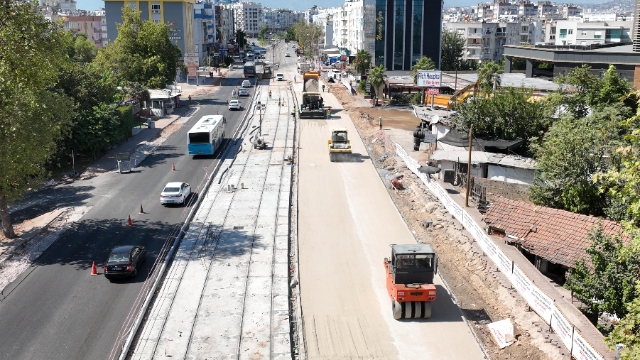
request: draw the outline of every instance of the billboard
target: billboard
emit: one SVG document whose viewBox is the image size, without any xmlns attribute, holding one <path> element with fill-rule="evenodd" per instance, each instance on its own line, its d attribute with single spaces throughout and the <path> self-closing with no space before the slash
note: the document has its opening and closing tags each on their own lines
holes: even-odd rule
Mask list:
<svg viewBox="0 0 640 360">
<path fill-rule="evenodd" d="M 417 76 L 417 86 L 422 87 L 429 87 L 438 88 L 441 86 L 442 72 L 440 71 L 433 71 L 419 70 Z"/>
</svg>

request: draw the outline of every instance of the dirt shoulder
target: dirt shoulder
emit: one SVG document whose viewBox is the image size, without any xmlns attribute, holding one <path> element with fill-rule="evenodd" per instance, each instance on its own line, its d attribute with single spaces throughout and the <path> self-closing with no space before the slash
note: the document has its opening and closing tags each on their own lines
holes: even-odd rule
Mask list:
<svg viewBox="0 0 640 360">
<path fill-rule="evenodd" d="M 395 154 L 395 147 L 384 130 L 380 131 L 377 116 L 383 116 L 385 128 L 391 127 L 408 130 L 414 129 L 419 122 L 410 111 L 386 110 L 378 108 L 364 108 L 361 101 L 355 102 L 346 91 L 333 87 L 332 92 L 344 105 L 367 147 L 367 151 L 383 180 L 399 173 L 404 175 L 405 190 L 389 190 L 389 194 L 417 239 L 432 244 L 439 257 L 439 273 L 448 285 L 476 337 L 490 359 L 570 359 L 569 352 L 536 314 L 529 310 L 524 300 L 510 285 L 509 281 L 495 268 L 472 238 L 427 189 L 417 177 L 411 173 Z M 502 350 L 498 347 L 486 325 L 507 318 L 511 319 L 515 329 L 516 342 Z M 424 221 L 431 221 L 431 226 L 423 227 Z"/>
</svg>

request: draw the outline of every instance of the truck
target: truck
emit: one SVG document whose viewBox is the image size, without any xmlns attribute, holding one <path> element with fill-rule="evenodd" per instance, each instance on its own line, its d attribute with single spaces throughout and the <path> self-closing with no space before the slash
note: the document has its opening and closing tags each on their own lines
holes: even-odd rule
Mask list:
<svg viewBox="0 0 640 360">
<path fill-rule="evenodd" d="M 303 84 L 302 101 L 299 118 L 303 119 L 307 118 L 312 119 L 324 119 L 326 116 L 326 112 L 324 108 L 324 101 L 320 92 L 319 85 L 319 80 L 320 76 L 319 72 L 308 72 L 303 73 Z"/>
<path fill-rule="evenodd" d="M 310 71 L 311 69 L 311 65 L 308 63 L 299 63 L 297 64 L 298 72 L 301 74 L 303 74 Z"/>
</svg>

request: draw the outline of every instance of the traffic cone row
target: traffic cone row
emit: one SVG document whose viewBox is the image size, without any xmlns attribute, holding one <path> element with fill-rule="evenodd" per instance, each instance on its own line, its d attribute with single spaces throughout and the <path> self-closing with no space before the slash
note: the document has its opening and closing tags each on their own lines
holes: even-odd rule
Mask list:
<svg viewBox="0 0 640 360">
<path fill-rule="evenodd" d="M 93 276 L 98 275 L 96 263 L 95 265 L 95 261 L 93 261 L 92 264 L 91 272 L 91 276 Z"/>
</svg>

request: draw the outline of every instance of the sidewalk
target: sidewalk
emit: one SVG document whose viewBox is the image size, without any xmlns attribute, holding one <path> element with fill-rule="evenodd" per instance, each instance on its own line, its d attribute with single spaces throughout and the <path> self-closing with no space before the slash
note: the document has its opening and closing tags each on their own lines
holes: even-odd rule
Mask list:
<svg viewBox="0 0 640 360">
<path fill-rule="evenodd" d="M 604 355 L 605 359 L 613 358 L 613 353 L 608 350 L 604 343 L 604 337 L 590 321 L 576 308 L 577 300 L 572 301 L 570 292 L 555 283 L 538 271 L 534 265 L 515 247 L 507 244 L 503 239 L 495 236 L 489 236 L 495 246 L 499 249 L 521 269 L 524 274 L 541 290 L 552 299 L 554 304 L 562 313 L 569 322 L 573 324 L 580 333 L 600 354 Z M 464 208 L 465 196 L 464 189 L 438 179 L 436 181 L 446 190 L 450 198 L 466 211 L 475 222 L 482 228 L 486 227 L 481 213 L 471 203 L 470 207 Z M 411 157 L 422 165 L 426 164 L 425 151 L 413 151 L 412 141 L 413 137 L 411 131 L 393 129 L 387 132 L 392 142 L 400 145 Z M 502 286 L 511 287 L 511 283 L 503 275 Z M 542 317 L 536 326 L 547 327 Z M 491 263 L 489 258 L 483 253 L 484 260 Z M 474 239 L 469 233 L 469 238 Z"/>
</svg>

